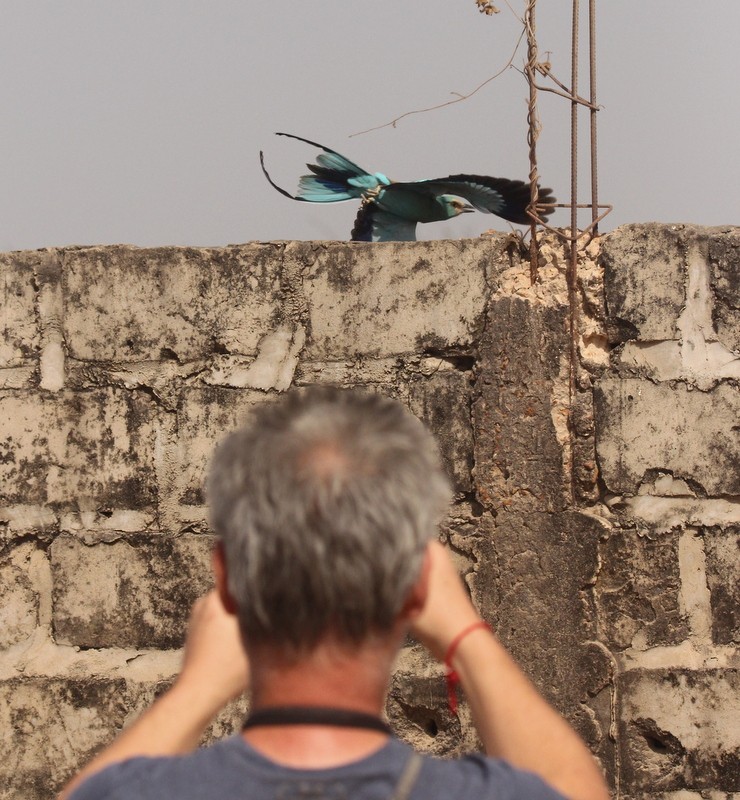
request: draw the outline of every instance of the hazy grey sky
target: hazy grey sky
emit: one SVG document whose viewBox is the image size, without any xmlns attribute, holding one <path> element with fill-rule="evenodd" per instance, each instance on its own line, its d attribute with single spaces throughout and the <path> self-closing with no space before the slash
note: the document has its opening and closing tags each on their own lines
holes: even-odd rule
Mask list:
<svg viewBox="0 0 740 800">
<path fill-rule="evenodd" d="M 314 149 L 271 134 L 285 130 L 325 144 L 371 170 L 405 181 L 465 172 L 526 179 L 528 169 L 526 135 L 526 84 L 513 68 L 465 102 L 402 120 L 398 125 L 351 138 L 351 134 L 471 90 L 508 62 L 521 26 L 502 1 L 500 15 L 478 15 L 473 0 L 302 0 L 295 2 L 233 0 L 2 0 L 2 46 L 0 50 L 0 250 L 75 244 L 214 245 L 269 239 L 348 239 L 357 205 L 318 206 L 292 202 L 271 189 L 260 172 L 257 152 L 262 148 L 274 178 L 291 191 Z M 616 207 L 601 229 L 636 220 L 740 225 L 738 42 L 740 3 L 732 0 L 598 0 L 598 79 L 601 199 Z M 553 95 L 541 95 L 540 173 L 564 202 L 569 188 L 569 105 Z M 544 0 L 538 4 L 538 37 L 542 57 L 547 50 L 556 76 L 569 84 L 571 0 Z M 476 236 L 490 227 L 509 229 L 497 218 L 476 213 L 448 223 L 419 226 L 420 238 Z M 587 115 L 582 114 L 582 153 L 587 156 Z M 569 212 L 560 210 L 553 221 L 566 226 Z M 588 200 L 584 157 L 581 200 Z M 513 63 L 521 67 L 526 53 L 522 45 Z M 587 91 L 587 72 L 582 70 L 581 91 Z M 510 1 L 521 12 L 523 0 Z"/>
</svg>

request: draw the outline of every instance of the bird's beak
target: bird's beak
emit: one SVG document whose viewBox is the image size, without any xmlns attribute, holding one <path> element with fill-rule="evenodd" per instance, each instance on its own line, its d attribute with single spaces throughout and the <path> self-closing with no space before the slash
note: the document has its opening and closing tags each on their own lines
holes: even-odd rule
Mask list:
<svg viewBox="0 0 740 800">
<path fill-rule="evenodd" d="M 475 207 L 469 204 L 464 204 L 461 209 L 461 213 L 466 213 L 473 212 L 475 211 Z"/>
</svg>

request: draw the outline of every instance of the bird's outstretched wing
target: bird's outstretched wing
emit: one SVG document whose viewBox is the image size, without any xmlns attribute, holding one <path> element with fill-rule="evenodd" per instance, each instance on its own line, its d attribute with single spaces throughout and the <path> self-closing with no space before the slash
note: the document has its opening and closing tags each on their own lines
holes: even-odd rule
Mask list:
<svg viewBox="0 0 740 800">
<path fill-rule="evenodd" d="M 481 212 L 494 214 L 513 223 L 528 225 L 531 221 L 526 212 L 530 199 L 530 185 L 522 181 L 478 175 L 459 174 L 443 178 L 404 183 L 393 183 L 389 189 L 414 189 L 432 192 L 436 195 L 443 194 L 450 194 L 458 196 L 466 200 Z M 556 202 L 551 189 L 539 188 L 539 203 L 546 205 Z M 544 210 L 541 215 L 542 219 L 546 220 L 551 210 Z"/>
<path fill-rule="evenodd" d="M 364 188 L 364 181 L 368 176 L 367 172 L 337 152 L 320 144 L 292 134 L 277 132 L 276 135 L 292 138 L 323 150 L 316 158 L 317 164 L 306 164 L 313 174 L 301 176 L 297 195 L 293 195 L 280 187 L 272 180 L 265 167 L 263 151 L 260 151 L 260 162 L 263 173 L 270 184 L 283 195 L 295 200 L 309 202 L 337 202 L 360 197 Z M 371 179 L 371 184 L 366 187 L 371 189 L 377 184 L 377 180 Z"/>
<path fill-rule="evenodd" d="M 361 205 L 357 215 L 351 235 L 351 241 L 381 242 L 386 241 L 416 241 L 416 221 L 403 218 L 382 210 L 371 200 L 364 200 Z"/>
</svg>

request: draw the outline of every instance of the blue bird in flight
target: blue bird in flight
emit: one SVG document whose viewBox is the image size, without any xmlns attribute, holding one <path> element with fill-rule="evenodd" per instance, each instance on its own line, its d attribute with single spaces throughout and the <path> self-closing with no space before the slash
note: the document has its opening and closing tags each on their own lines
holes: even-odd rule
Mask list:
<svg viewBox="0 0 740 800">
<path fill-rule="evenodd" d="M 290 194 L 275 183 L 265 168 L 263 151 L 260 151 L 260 163 L 266 179 L 280 193 L 294 200 L 321 203 L 361 199 L 351 236 L 351 241 L 415 241 L 417 224 L 446 220 L 475 210 L 496 215 L 513 223 L 531 224 L 526 210 L 530 202 L 530 185 L 522 181 L 478 175 L 459 174 L 437 179 L 403 182 L 390 181 L 383 173 L 369 173 L 337 152 L 315 142 L 287 133 L 276 133 L 322 149 L 316 158 L 316 164 L 306 164 L 312 174 L 300 176 L 297 195 Z M 539 189 L 538 211 L 541 218 L 546 220 L 555 202 L 551 189 Z"/>
</svg>

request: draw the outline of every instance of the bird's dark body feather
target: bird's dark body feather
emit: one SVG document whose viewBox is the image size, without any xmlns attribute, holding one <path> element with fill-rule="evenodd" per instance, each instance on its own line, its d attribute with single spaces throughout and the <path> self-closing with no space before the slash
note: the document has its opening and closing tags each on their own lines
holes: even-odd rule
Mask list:
<svg viewBox="0 0 740 800">
<path fill-rule="evenodd" d="M 415 241 L 416 222 L 385 211 L 374 201 L 363 201 L 358 211 L 351 234 L 351 241 Z"/>
<path fill-rule="evenodd" d="M 428 222 L 441 221 L 450 218 L 444 213 L 444 209 L 437 201 L 437 193 L 430 187 L 419 187 L 409 183 L 398 183 L 394 182 L 383 191 L 373 202 L 382 210 L 407 220 Z"/>
</svg>

